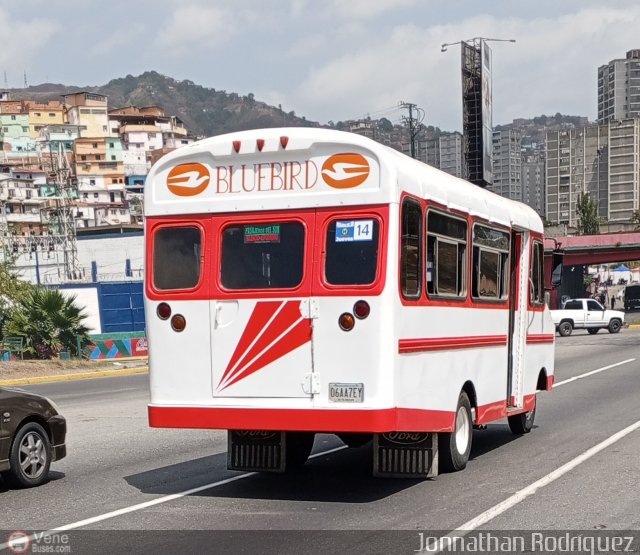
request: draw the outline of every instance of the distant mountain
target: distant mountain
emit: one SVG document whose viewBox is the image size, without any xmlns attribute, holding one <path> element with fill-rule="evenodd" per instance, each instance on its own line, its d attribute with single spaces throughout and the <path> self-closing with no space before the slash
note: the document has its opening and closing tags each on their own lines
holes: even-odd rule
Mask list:
<svg viewBox="0 0 640 555">
<path fill-rule="evenodd" d="M 129 75 L 123 78 L 115 79 L 102 86 L 79 87 L 48 83 L 10 91 L 12 99 L 29 99 L 38 101 L 51 100 L 60 100 L 60 95 L 83 91 L 105 94 L 108 98 L 109 110 L 129 106 L 143 107 L 152 105 L 161 107 L 167 115 L 178 116 L 193 136 L 209 136 L 246 129 L 291 126 L 321 126 L 316 122 L 308 121 L 303 117 L 297 117 L 294 112 L 283 112 L 280 108 L 255 100 L 254 95 L 241 96 L 236 93 L 216 90 L 198 85 L 188 80 L 179 81 L 154 71 L 148 71 L 137 77 Z"/>
</svg>

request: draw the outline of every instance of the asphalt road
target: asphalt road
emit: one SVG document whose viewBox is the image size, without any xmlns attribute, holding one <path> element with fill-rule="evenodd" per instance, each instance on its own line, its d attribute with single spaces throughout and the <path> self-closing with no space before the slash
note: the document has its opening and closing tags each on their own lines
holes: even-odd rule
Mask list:
<svg viewBox="0 0 640 555">
<path fill-rule="evenodd" d="M 177 552 L 190 551 L 278 553 L 288 552 L 365 553 L 411 552 L 421 547 L 419 532 L 445 534 L 460 527 L 484 531 L 519 530 L 587 530 L 640 530 L 640 329 L 625 329 L 619 334 L 575 332 L 572 336 L 556 340 L 556 389 L 539 396 L 535 429 L 525 437 L 513 437 L 505 423 L 490 425 L 487 430 L 474 432 L 474 444 L 467 470 L 425 481 L 372 479 L 369 448 L 343 449 L 313 458 L 299 476 L 249 475 L 226 470 L 226 433 L 213 431 L 149 429 L 145 410 L 148 399 L 146 375 L 45 384 L 25 388 L 52 397 L 69 422 L 68 457 L 52 466 L 51 481 L 38 489 L 18 491 L 6 490 L 0 479 L 0 530 L 45 530 L 69 527 L 71 552 Z M 324 434 L 316 439 L 315 454 L 342 447 L 340 440 Z M 200 530 L 224 530 L 236 532 L 214 533 L 183 532 Z M 320 530 L 338 530 L 350 532 L 316 532 Z M 640 540 L 636 539 L 634 548 L 640 551 Z"/>
</svg>

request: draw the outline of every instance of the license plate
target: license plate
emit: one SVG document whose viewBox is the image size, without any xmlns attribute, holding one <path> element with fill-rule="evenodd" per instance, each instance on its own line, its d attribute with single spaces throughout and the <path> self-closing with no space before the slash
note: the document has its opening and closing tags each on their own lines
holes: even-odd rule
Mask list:
<svg viewBox="0 0 640 555">
<path fill-rule="evenodd" d="M 329 401 L 334 402 L 362 403 L 364 399 L 364 383 L 329 383 Z"/>
</svg>

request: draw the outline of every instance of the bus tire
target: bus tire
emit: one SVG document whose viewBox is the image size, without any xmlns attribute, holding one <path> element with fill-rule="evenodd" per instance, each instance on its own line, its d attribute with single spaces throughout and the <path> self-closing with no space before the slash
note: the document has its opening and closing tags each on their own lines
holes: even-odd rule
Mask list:
<svg viewBox="0 0 640 555">
<path fill-rule="evenodd" d="M 286 432 L 286 451 L 285 455 L 286 459 L 285 467 L 287 472 L 292 472 L 299 471 L 307 461 L 313 447 L 315 437 L 315 433 L 309 432 Z"/>
<path fill-rule="evenodd" d="M 618 333 L 620 330 L 622 326 L 621 321 L 618 319 L 612 319 L 609 324 L 608 329 L 609 333 Z"/>
<path fill-rule="evenodd" d="M 562 337 L 570 336 L 573 330 L 573 326 L 571 322 L 567 320 L 565 320 L 560 323 L 558 327 L 558 332 Z"/>
<path fill-rule="evenodd" d="M 593 335 L 597 334 L 600 328 L 587 328 L 587 330 L 589 334 Z"/>
<path fill-rule="evenodd" d="M 471 405 L 467 393 L 463 390 L 460 394 L 456 410 L 454 428 L 454 432 L 439 433 L 439 469 L 448 472 L 458 471 L 465 468 L 469 459 L 471 449 L 473 428 L 473 423 L 471 411 Z"/>
<path fill-rule="evenodd" d="M 508 424 L 511 431 L 514 435 L 521 435 L 529 433 L 533 427 L 536 411 L 536 407 L 534 406 L 533 410 L 528 412 L 522 413 L 508 417 Z"/>
</svg>

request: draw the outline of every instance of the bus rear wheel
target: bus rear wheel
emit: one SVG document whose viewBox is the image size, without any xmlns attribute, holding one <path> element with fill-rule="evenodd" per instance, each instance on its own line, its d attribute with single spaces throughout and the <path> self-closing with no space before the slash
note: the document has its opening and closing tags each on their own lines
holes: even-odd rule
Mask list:
<svg viewBox="0 0 640 555">
<path fill-rule="evenodd" d="M 469 459 L 471 449 L 472 441 L 473 422 L 471 412 L 471 405 L 467 393 L 462 391 L 459 397 L 456 412 L 454 428 L 453 432 L 440 433 L 439 438 L 439 465 L 440 469 L 446 472 L 458 471 L 465 468 Z"/>
<path fill-rule="evenodd" d="M 535 416 L 536 408 L 535 405 L 532 411 L 531 411 L 514 415 L 508 417 L 508 424 L 511 431 L 514 435 L 521 435 L 529 433 L 533 427 Z"/>
</svg>

